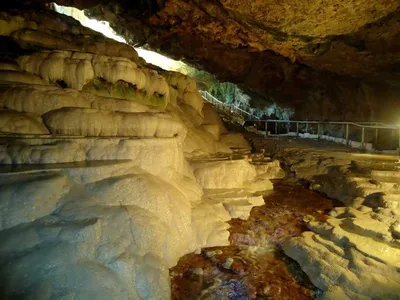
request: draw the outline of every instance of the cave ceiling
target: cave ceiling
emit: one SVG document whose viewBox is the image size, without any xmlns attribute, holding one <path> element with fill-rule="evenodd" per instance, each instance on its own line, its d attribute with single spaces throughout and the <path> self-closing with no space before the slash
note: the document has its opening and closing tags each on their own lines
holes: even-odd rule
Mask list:
<svg viewBox="0 0 400 300">
<path fill-rule="evenodd" d="M 59 5 L 72 6 L 86 10 L 88 14 L 99 19 L 109 21 L 114 29 L 134 45 L 147 47 L 215 74 L 221 80 L 234 82 L 258 95 L 272 95 L 283 99 L 297 97 L 304 91 L 311 87 L 353 82 L 376 82 L 391 86 L 400 86 L 400 0 L 219 0 L 167 0 L 149 1 L 56 0 Z M 39 0 L 17 0 L 10 4 L 2 5 L 43 5 L 46 1 Z"/>
</svg>

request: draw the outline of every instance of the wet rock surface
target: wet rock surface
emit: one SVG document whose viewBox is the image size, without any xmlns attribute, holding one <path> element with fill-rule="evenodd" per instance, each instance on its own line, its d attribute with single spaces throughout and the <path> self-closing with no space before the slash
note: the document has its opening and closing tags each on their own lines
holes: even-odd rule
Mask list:
<svg viewBox="0 0 400 300">
<path fill-rule="evenodd" d="M 299 263 L 314 285 L 323 290 L 323 299 L 399 299 L 400 279 L 398 271 L 400 259 L 398 227 L 400 222 L 399 191 L 400 176 L 398 156 L 377 154 L 370 154 L 352 150 L 342 146 L 329 145 L 324 142 L 292 139 L 286 140 L 275 140 L 276 155 L 286 166 L 291 175 L 299 179 L 304 179 L 311 183 L 310 188 L 342 202 L 346 206 L 333 209 L 326 220 L 320 221 L 309 219 L 307 226 L 309 230 L 294 238 L 288 240 L 283 243 L 284 252 Z M 271 140 L 253 139 L 257 147 L 266 146 Z"/>
<path fill-rule="evenodd" d="M 0 52 L 0 272 L 2 299 L 170 299 L 169 268 L 175 265 L 180 257 L 199 248 L 229 244 L 228 221 L 235 217 L 247 218 L 252 207 L 262 204 L 262 197 L 252 194 L 273 188 L 269 179 L 281 172 L 279 165 L 268 158 L 258 169 L 247 160 L 249 149 L 236 149 L 220 140 L 228 132 L 212 107 L 206 107 L 193 79 L 176 72 L 156 71 L 139 58 L 134 48 L 108 39 L 97 33 L 83 27 L 73 19 L 50 11 L 22 11 L 0 12 L 0 33 L 3 37 Z M 216 185 L 204 180 L 203 174 L 213 175 Z M 199 171 L 194 174 L 194 165 L 190 163 L 196 159 Z M 10 42 L 22 52 L 9 50 Z M 226 182 L 216 180 L 223 177 L 231 180 Z M 3 55 L 9 59 L 2 63 Z"/>
<path fill-rule="evenodd" d="M 310 220 L 324 221 L 334 205 L 332 201 L 298 184 L 292 184 L 279 179 L 274 181 L 274 190 L 264 197 L 265 205 L 253 208 L 247 220 L 233 219 L 229 221 L 230 227 L 230 246 L 206 248 L 202 249 L 200 254 L 187 254 L 179 260 L 178 265 L 170 269 L 172 294 L 172 299 L 311 299 L 320 292 L 311 283 L 296 263 L 281 252 L 281 244 L 291 237 L 299 236 L 306 229 L 306 222 Z"/>
</svg>

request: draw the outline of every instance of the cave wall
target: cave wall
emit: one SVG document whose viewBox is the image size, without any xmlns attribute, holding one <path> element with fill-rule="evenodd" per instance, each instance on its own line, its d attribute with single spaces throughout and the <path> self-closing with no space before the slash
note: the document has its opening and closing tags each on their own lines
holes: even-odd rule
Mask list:
<svg viewBox="0 0 400 300">
<path fill-rule="evenodd" d="M 395 118 L 393 112 L 385 107 L 392 107 L 398 97 L 399 83 L 398 68 L 400 61 L 400 4 L 397 0 L 377 1 L 329 1 L 325 3 L 313 0 L 289 1 L 284 4 L 273 1 L 192 1 L 174 0 L 158 1 L 154 0 L 140 1 L 103 1 L 57 0 L 57 4 L 86 9 L 87 14 L 100 20 L 107 20 L 115 30 L 133 45 L 143 45 L 177 59 L 181 59 L 198 68 L 206 70 L 216 75 L 218 79 L 238 84 L 251 95 L 254 105 L 261 107 L 272 102 L 295 109 L 297 118 L 335 120 L 392 122 Z M 2 7 L 35 6 L 48 6 L 48 1 L 40 0 L 31 1 L 20 0 L 10 3 L 2 3 Z"/>
<path fill-rule="evenodd" d="M 386 107 L 392 107 L 398 97 L 398 67 L 400 60 L 400 9 L 398 1 L 360 1 L 356 3 L 348 1 L 322 3 L 318 1 L 297 1 L 284 4 L 272 1 L 193 1 L 170 0 L 166 1 L 145 1 L 135 4 L 119 2 L 86 7 L 91 15 L 99 19 L 109 20 L 114 28 L 134 43 L 147 45 L 151 48 L 215 74 L 221 80 L 238 84 L 252 96 L 253 105 L 261 107 L 273 101 L 282 106 L 295 108 L 296 118 L 307 119 L 394 122 L 394 112 Z"/>
</svg>

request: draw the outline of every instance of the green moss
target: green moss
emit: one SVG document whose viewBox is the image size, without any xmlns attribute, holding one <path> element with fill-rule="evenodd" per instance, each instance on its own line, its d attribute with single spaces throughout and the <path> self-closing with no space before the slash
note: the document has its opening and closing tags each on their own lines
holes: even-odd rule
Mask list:
<svg viewBox="0 0 400 300">
<path fill-rule="evenodd" d="M 119 81 L 114 84 L 112 84 L 100 78 L 96 78 L 91 82 L 87 84 L 83 87 L 82 91 L 104 97 L 110 97 L 119 99 L 130 100 L 139 103 L 147 105 L 160 107 L 164 108 L 167 106 L 168 102 L 166 97 L 160 95 L 154 94 L 150 96 L 144 91 L 137 90 L 135 86 L 129 83 L 123 81 Z"/>
</svg>

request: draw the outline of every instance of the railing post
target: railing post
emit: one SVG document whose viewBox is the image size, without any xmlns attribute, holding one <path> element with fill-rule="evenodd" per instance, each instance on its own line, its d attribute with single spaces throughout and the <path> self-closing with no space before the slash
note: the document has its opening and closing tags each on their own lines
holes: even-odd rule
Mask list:
<svg viewBox="0 0 400 300">
<path fill-rule="evenodd" d="M 318 121 L 317 127 L 317 131 L 318 139 L 320 138 L 320 124 Z"/>
<path fill-rule="evenodd" d="M 296 122 L 296 136 L 299 136 L 299 122 Z"/>
<path fill-rule="evenodd" d="M 363 126 L 362 128 L 361 143 L 363 148 L 365 148 L 365 129 Z"/>
<path fill-rule="evenodd" d="M 290 122 L 288 122 L 287 125 L 287 134 L 291 133 L 290 132 Z"/>
<path fill-rule="evenodd" d="M 308 133 L 308 122 L 306 120 L 306 133 Z"/>
<path fill-rule="evenodd" d="M 346 141 L 346 145 L 349 145 L 349 124 L 346 124 L 346 131 L 345 135 Z"/>
<path fill-rule="evenodd" d="M 265 121 L 265 129 L 267 135 L 268 133 L 268 123 L 269 122 Z"/>
<path fill-rule="evenodd" d="M 395 130 L 391 130 L 391 140 L 393 144 L 395 140 Z"/>
<path fill-rule="evenodd" d="M 278 122 L 275 122 L 275 135 L 279 134 L 278 133 Z"/>
<path fill-rule="evenodd" d="M 376 128 L 375 131 L 375 145 L 379 144 L 378 143 L 378 128 Z"/>
<path fill-rule="evenodd" d="M 400 154 L 400 127 L 399 129 L 399 156 Z"/>
</svg>

